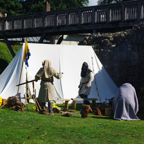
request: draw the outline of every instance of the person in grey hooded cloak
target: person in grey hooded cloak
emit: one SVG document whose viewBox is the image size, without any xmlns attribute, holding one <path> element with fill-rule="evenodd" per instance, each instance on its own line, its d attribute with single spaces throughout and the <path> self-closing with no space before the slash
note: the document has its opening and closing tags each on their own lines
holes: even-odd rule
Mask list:
<svg viewBox="0 0 144 144">
<path fill-rule="evenodd" d="M 114 119 L 119 120 L 139 120 L 139 119 L 136 115 L 139 109 L 138 101 L 135 89 L 130 83 L 124 83 L 118 90 L 117 96 L 115 97 L 113 101 L 113 105 Z"/>
</svg>

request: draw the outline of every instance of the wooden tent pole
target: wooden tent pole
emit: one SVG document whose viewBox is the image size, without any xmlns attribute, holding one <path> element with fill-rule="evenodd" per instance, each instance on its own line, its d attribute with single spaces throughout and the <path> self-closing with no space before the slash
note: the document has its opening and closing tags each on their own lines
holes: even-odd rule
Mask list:
<svg viewBox="0 0 144 144">
<path fill-rule="evenodd" d="M 22 74 L 23 64 L 23 60 L 22 62 L 21 73 L 20 74 L 19 83 L 20 85 Z M 20 86 L 19 84 L 17 94 L 19 93 Z"/>
<path fill-rule="evenodd" d="M 23 63 L 23 58 L 22 60 L 22 64 L 20 76 L 19 80 L 19 84 L 20 84 L 22 75 Z M 19 92 L 20 86 L 18 86 L 18 88 L 17 95 Z M 26 42 L 28 38 L 27 36 L 25 43 L 26 43 Z M 24 51 L 25 53 L 25 48 Z M 23 56 L 24 58 L 24 53 Z M 18 97 L 17 96 L 17 98 L 18 98 Z"/>
</svg>

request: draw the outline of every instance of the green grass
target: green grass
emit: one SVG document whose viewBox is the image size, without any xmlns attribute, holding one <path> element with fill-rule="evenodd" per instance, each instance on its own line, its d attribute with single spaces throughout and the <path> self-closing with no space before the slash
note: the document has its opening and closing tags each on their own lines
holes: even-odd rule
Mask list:
<svg viewBox="0 0 144 144">
<path fill-rule="evenodd" d="M 90 113 L 88 118 L 81 118 L 81 114 L 72 114 L 72 117 L 64 117 L 60 114 L 56 114 L 53 116 L 39 114 L 32 109 L 33 104 L 29 104 L 29 111 L 21 112 L 12 111 L 9 109 L 0 109 L 0 144 L 38 144 L 73 144 L 77 143 L 82 144 L 109 144 L 113 143 L 118 144 L 140 144 L 144 143 L 144 120 L 137 121 L 117 121 L 107 116 L 97 116 Z M 79 112 L 81 105 L 77 106 L 77 112 Z M 138 116 L 143 119 L 144 119 L 143 114 Z M 64 105 L 59 105 L 63 108 Z"/>
<path fill-rule="evenodd" d="M 1 74 L 11 61 L 13 58 L 6 44 L 2 42 L 0 42 L 0 74 Z M 15 54 L 18 52 L 21 47 L 21 45 L 12 45 L 13 51 L 14 49 Z"/>
<path fill-rule="evenodd" d="M 118 144 L 144 144 L 144 112 L 137 115 L 143 120 L 137 121 L 117 121 L 107 116 L 97 116 L 90 113 L 88 119 L 81 118 L 81 114 L 72 114 L 72 117 L 62 117 L 61 114 L 55 114 L 54 116 L 44 115 L 39 114 L 32 109 L 33 104 L 29 104 L 29 111 L 21 112 L 12 111 L 8 108 L 4 109 L 0 109 L 0 144 L 58 144 L 73 144 L 77 143 L 82 144 L 109 144 L 113 143 Z M 4 70 L 6 66 L 10 63 L 12 59 L 12 55 L 11 55 L 9 50 L 5 44 L 0 42 L 0 74 Z M 21 46 L 20 45 L 12 46 L 15 53 L 17 53 Z M 80 111 L 81 105 L 77 105 L 76 113 Z M 65 105 L 58 105 L 63 109 Z M 72 106 L 70 104 L 69 108 L 72 110 Z"/>
</svg>

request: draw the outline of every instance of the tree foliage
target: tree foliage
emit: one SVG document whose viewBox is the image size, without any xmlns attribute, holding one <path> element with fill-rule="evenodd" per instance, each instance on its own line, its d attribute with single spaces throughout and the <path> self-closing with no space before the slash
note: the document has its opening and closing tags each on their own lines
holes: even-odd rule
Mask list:
<svg viewBox="0 0 144 144">
<path fill-rule="evenodd" d="M 38 12 L 43 12 L 44 10 L 45 5 L 46 1 L 44 0 L 21 0 L 20 3 L 22 4 L 23 12 L 22 14 L 30 14 Z"/>
<path fill-rule="evenodd" d="M 87 5 L 88 5 L 89 1 L 90 0 L 49 0 L 50 6 L 51 4 L 51 9 L 54 10 L 61 10 L 73 8 L 78 8 L 83 7 Z"/>
<path fill-rule="evenodd" d="M 7 13 L 9 15 L 15 15 L 23 13 L 22 12 L 22 5 L 19 0 L 0 0 L 0 9 L 4 12 L 2 13 Z"/>
<path fill-rule="evenodd" d="M 3 13 L 7 13 L 9 16 L 12 15 L 29 14 L 40 12 L 43 12 L 45 7 L 45 4 L 47 0 L 0 0 L 0 9 L 3 10 Z M 51 6 L 51 11 L 57 10 L 61 10 L 73 8 L 78 8 L 83 7 L 88 5 L 89 1 L 90 0 L 48 0 L 48 2 Z"/>
<path fill-rule="evenodd" d="M 98 5 L 107 5 L 108 4 L 122 2 L 129 1 L 131 0 L 98 0 L 98 3 L 97 1 Z"/>
</svg>

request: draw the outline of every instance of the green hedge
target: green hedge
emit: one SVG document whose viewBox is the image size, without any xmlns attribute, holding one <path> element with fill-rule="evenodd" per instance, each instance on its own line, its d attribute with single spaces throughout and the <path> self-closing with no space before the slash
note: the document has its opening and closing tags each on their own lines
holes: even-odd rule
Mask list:
<svg viewBox="0 0 144 144">
<path fill-rule="evenodd" d="M 11 61 L 13 58 L 6 44 L 2 42 L 0 42 L 0 75 L 2 73 L 7 66 Z M 13 45 L 12 47 L 15 53 L 17 53 L 21 47 L 21 45 Z"/>
</svg>

